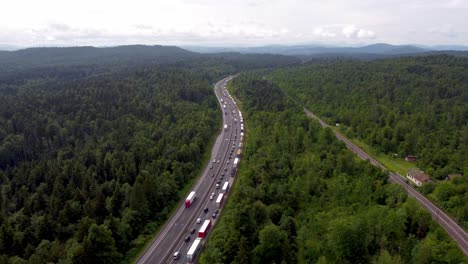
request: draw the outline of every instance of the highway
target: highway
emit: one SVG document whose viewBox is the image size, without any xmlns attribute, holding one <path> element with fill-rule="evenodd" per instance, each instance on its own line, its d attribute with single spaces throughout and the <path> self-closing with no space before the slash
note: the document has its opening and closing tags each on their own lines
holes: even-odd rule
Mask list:
<svg viewBox="0 0 468 264">
<path fill-rule="evenodd" d="M 236 104 L 228 93 L 225 88 L 226 83 L 232 79 L 232 77 L 227 77 L 215 84 L 214 89 L 220 105 L 223 115 L 223 119 L 222 130 L 217 139 L 213 147 L 210 160 L 202 174 L 190 191 L 196 191 L 196 197 L 192 204 L 189 208 L 185 208 L 184 202 L 182 202 L 173 215 L 160 230 L 158 234 L 136 261 L 137 264 L 150 263 L 186 263 L 188 250 L 197 237 L 200 228 L 206 219 L 211 220 L 211 227 L 208 232 L 208 234 L 216 223 L 219 213 L 214 213 L 218 208 L 216 200 L 221 192 L 225 182 L 229 181 L 229 189 L 224 192 L 226 198 L 233 183 L 236 170 L 233 165 L 237 150 L 240 148 L 240 143 L 243 138 L 243 131 L 241 131 L 241 122 L 243 119 L 238 109 Z M 179 252 L 180 256 L 176 259 L 174 257 L 174 252 Z M 201 241 L 202 247 L 206 241 L 206 238 Z M 216 194 L 211 200 L 212 193 Z M 223 201 L 219 210 L 222 210 Z M 201 222 L 197 223 L 199 217 Z M 194 233 L 190 232 L 195 229 Z"/>
<path fill-rule="evenodd" d="M 389 178 L 390 182 L 397 183 L 404 187 L 408 194 L 416 199 L 431 215 L 434 220 L 440 224 L 455 241 L 465 255 L 468 255 L 468 233 L 451 218 L 439 208 L 417 191 L 412 186 L 406 182 L 406 178 L 402 175 L 389 172 Z M 387 170 L 387 168 L 354 144 L 337 131 L 334 131 L 337 138 L 345 143 L 348 149 L 349 149 L 359 156 L 362 160 L 368 160 L 372 164 L 384 170 Z M 304 107 L 305 114 L 310 117 L 317 120 L 323 128 L 328 127 L 328 126 L 325 122 Z"/>
</svg>

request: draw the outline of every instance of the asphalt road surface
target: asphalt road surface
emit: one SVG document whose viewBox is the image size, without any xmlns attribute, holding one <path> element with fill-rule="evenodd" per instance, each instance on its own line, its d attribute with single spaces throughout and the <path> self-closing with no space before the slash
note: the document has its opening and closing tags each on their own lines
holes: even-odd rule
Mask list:
<svg viewBox="0 0 468 264">
<path fill-rule="evenodd" d="M 440 224 L 455 241 L 464 253 L 466 255 L 468 255 L 468 233 L 451 218 L 439 208 L 421 194 L 414 189 L 411 185 L 407 183 L 405 178 L 402 175 L 389 172 L 389 178 L 390 182 L 399 184 L 405 188 L 408 194 L 416 199 L 431 215 L 434 220 Z M 348 148 L 364 160 L 368 160 L 372 164 L 385 170 L 387 168 L 372 157 L 347 139 L 341 134 L 335 130 L 336 137 L 344 142 Z M 304 107 L 305 114 L 310 117 L 319 121 L 320 125 L 323 127 L 329 127 L 326 123 Z"/>
<path fill-rule="evenodd" d="M 197 237 L 199 230 L 206 218 L 212 221 L 210 231 L 216 223 L 219 213 L 214 213 L 217 209 L 222 210 L 215 202 L 225 182 L 229 181 L 229 190 L 225 192 L 227 197 L 235 175 L 230 175 L 233 170 L 233 164 L 241 139 L 241 125 L 239 113 L 237 106 L 225 89 L 225 84 L 233 78 L 229 76 L 215 84 L 215 92 L 222 110 L 223 116 L 222 130 L 213 147 L 210 161 L 202 174 L 197 181 L 194 187 L 190 191 L 196 191 L 196 197 L 191 206 L 186 209 L 183 201 L 173 215 L 161 229 L 159 233 L 145 250 L 141 256 L 137 259 L 136 263 L 186 263 L 188 250 Z M 177 260 L 173 258 L 175 252 L 179 252 L 180 256 Z M 206 238 L 202 240 L 202 247 L 206 241 Z M 213 192 L 215 194 L 212 200 L 210 199 Z M 202 221 L 197 223 L 198 217 Z M 189 232 L 193 229 L 195 229 L 194 233 Z"/>
</svg>

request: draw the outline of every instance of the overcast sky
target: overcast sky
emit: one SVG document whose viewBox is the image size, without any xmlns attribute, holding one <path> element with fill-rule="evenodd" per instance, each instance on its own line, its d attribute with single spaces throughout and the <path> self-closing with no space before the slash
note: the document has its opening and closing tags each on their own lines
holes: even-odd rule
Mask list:
<svg viewBox="0 0 468 264">
<path fill-rule="evenodd" d="M 3 0 L 0 5 L 0 44 L 27 46 L 113 45 L 136 44 L 191 45 L 219 46 L 234 45 L 252 46 L 270 44 L 322 44 L 355 45 L 384 42 L 394 44 L 425 44 L 430 45 L 449 44 L 468 45 L 468 0 L 214 0 L 78 0 Z"/>
</svg>

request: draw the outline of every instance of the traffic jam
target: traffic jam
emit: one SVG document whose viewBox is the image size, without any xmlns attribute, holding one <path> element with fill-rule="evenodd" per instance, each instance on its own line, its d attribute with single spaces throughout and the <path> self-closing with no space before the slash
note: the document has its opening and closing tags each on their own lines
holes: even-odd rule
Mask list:
<svg viewBox="0 0 468 264">
<path fill-rule="evenodd" d="M 224 166 L 224 170 L 220 170 L 218 175 L 214 172 L 210 173 L 216 183 L 209 196 L 209 202 L 213 204 L 214 211 L 208 215 L 209 207 L 203 208 L 199 218 L 197 218 L 193 226 L 184 237 L 184 242 L 189 243 L 192 239 L 192 234 L 196 236 L 187 252 L 186 261 L 191 262 L 195 261 L 205 242 L 204 241 L 213 227 L 225 201 L 238 169 L 241 158 L 244 139 L 244 125 L 241 111 L 238 111 L 236 103 L 226 89 L 226 83 L 233 78 L 231 77 L 223 84 L 222 93 L 224 98 L 219 98 L 225 116 L 230 109 L 233 113 L 232 126 L 226 123 L 223 127 L 224 133 L 230 132 L 230 128 L 234 129 L 234 138 L 232 146 L 230 144 L 228 156 L 224 165 L 220 159 L 214 159 L 209 166 L 210 171 L 214 171 L 215 165 Z M 197 190 L 192 190 L 184 201 L 185 209 L 191 208 L 192 204 L 196 203 L 197 194 Z M 177 261 L 182 258 L 182 254 L 179 250 L 173 253 L 173 260 Z M 238 124 L 238 120 L 240 125 L 240 130 Z M 239 142 L 237 140 L 239 133 Z M 225 175 L 227 178 L 223 179 Z"/>
</svg>

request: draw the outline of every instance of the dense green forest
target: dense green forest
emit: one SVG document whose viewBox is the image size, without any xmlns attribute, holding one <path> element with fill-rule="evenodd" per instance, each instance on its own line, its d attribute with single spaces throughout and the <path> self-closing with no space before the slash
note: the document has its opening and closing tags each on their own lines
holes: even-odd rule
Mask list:
<svg viewBox="0 0 468 264">
<path fill-rule="evenodd" d="M 272 67 L 297 63 L 298 59 L 284 56 L 266 55 L 247 56 L 238 54 L 215 54 L 204 56 L 174 47 L 146 46 L 128 46 L 112 48 L 42 48 L 0 53 L 0 263 L 105 263 L 128 262 L 154 233 L 180 199 L 182 190 L 194 179 L 202 164 L 203 156 L 209 149 L 209 142 L 219 129 L 221 114 L 211 84 L 220 78 L 245 68 Z"/>
<path fill-rule="evenodd" d="M 370 145 L 386 153 L 397 153 L 401 157 L 408 155 L 415 155 L 419 158 L 416 164 L 437 179 L 443 179 L 449 173 L 464 173 L 468 151 L 468 59 L 442 55 L 425 57 L 411 57 L 368 62 L 350 61 L 313 65 L 277 71 L 270 75 L 273 82 L 295 97 L 301 103 L 332 123 L 339 123 L 341 128 L 348 136 L 360 138 Z"/>
<path fill-rule="evenodd" d="M 338 141 L 330 129 L 321 129 L 317 122 L 306 118 L 299 106 L 287 97 L 284 91 L 259 75 L 241 75 L 233 80 L 230 88 L 241 103 L 246 125 L 246 147 L 237 179 L 219 222 L 210 236 L 200 260 L 201 263 L 420 263 L 460 263 L 468 261 L 447 234 L 433 222 L 427 212 L 419 206 L 415 200 L 408 198 L 404 189 L 397 185 L 387 183 L 388 175 L 368 163 L 359 160 Z"/>
<path fill-rule="evenodd" d="M 83 81 L 21 89 L 17 94 L 0 96 L 0 178 L 1 188 L 0 249 L 3 259 L 14 256 L 36 263 L 64 261 L 79 263 L 106 263 L 118 261 L 136 243 L 134 239 L 141 233 L 154 231 L 154 227 L 144 227 L 152 221 L 155 226 L 162 221 L 179 197 L 178 191 L 192 178 L 199 167 L 208 141 L 217 130 L 220 120 L 216 100 L 212 95 L 211 86 L 208 80 L 181 70 L 149 70 L 125 75 L 94 78 Z"/>
<path fill-rule="evenodd" d="M 468 228 L 468 68 L 468 58 L 460 58 L 444 55 L 423 57 L 412 57 L 365 62 L 353 61 L 337 61 L 291 68 L 276 71 L 267 77 L 303 105 L 313 111 L 332 124 L 339 123 L 339 129 L 350 138 L 358 138 L 379 151 L 385 153 L 391 158 L 403 159 L 407 155 L 416 155 L 418 159 L 415 165 L 423 170 L 439 183 L 425 185 L 421 191 L 441 206 Z M 465 175 L 449 183 L 442 183 L 448 174 L 460 174 Z"/>
</svg>

